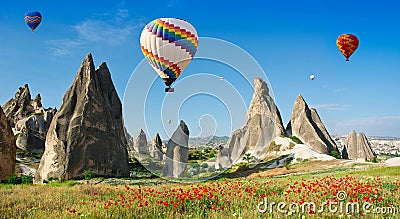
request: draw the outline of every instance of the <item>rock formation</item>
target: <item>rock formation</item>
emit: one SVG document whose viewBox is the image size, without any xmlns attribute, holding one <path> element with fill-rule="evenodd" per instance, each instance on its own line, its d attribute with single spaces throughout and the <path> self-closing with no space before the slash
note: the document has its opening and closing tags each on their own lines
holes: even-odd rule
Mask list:
<svg viewBox="0 0 400 219">
<path fill-rule="evenodd" d="M 4 113 L 1 107 L 0 108 L 0 181 L 7 179 L 10 176 L 15 172 L 16 158 L 16 147 L 13 133 L 10 126 L 9 122 Z"/>
<path fill-rule="evenodd" d="M 18 121 L 15 126 L 15 130 L 18 136 L 16 140 L 16 144 L 19 149 L 35 153 L 42 153 L 44 150 L 44 148 L 48 125 L 44 119 L 43 115 L 32 115 L 28 117 Z"/>
<path fill-rule="evenodd" d="M 342 152 L 342 158 L 345 159 L 350 159 L 351 156 L 351 159 L 357 158 L 358 151 L 357 148 L 357 134 L 354 129 L 348 135 L 345 141 L 345 145 Z M 351 147 L 348 149 L 346 148 Z M 349 150 L 350 148 L 350 152 Z"/>
<path fill-rule="evenodd" d="M 46 124 L 46 130 L 48 130 L 48 128 L 49 128 L 53 118 L 54 118 L 55 115 L 57 111 L 57 109 L 47 108 L 49 109 L 46 109 L 44 113 L 43 118 Z"/>
<path fill-rule="evenodd" d="M 26 117 L 31 113 L 35 113 L 35 110 L 31 104 L 31 96 L 28 85 L 26 84 L 25 83 L 24 87 L 19 87 L 19 88 L 14 98 L 12 98 L 5 103 L 2 107 L 6 116 L 10 121 L 11 127 L 15 127 L 14 126 L 17 121 L 22 119 Z M 35 104 L 33 105 L 37 105 L 39 104 Z"/>
<path fill-rule="evenodd" d="M 39 93 L 32 101 L 29 87 L 25 83 L 24 87 L 20 87 L 14 97 L 7 101 L 4 105 L 6 115 L 14 132 L 17 137 L 16 141 L 16 145 L 19 149 L 30 152 L 35 152 L 39 153 L 44 151 L 45 138 L 47 133 L 47 131 L 52 119 L 56 112 L 56 110 L 51 108 L 48 109 L 44 109 L 41 102 L 41 97 Z"/>
<path fill-rule="evenodd" d="M 286 134 L 290 136 L 295 136 L 299 138 L 302 142 L 314 148 L 317 152 L 325 154 L 330 154 L 331 151 L 337 150 L 337 146 L 330 136 L 328 132 L 322 122 L 315 109 L 310 109 L 305 101 L 301 95 L 299 95 L 296 100 L 294 104 L 292 114 L 290 120 L 286 129 Z"/>
<path fill-rule="evenodd" d="M 150 156 L 154 158 L 154 159 L 158 161 L 162 161 L 163 160 L 162 145 L 162 141 L 158 133 L 157 133 L 153 140 L 151 144 L 150 151 Z"/>
<path fill-rule="evenodd" d="M 137 152 L 141 155 L 148 155 L 149 153 L 149 148 L 147 144 L 147 139 L 146 135 L 142 129 L 140 129 L 139 133 L 135 140 L 134 144 L 134 148 L 135 152 Z"/>
<path fill-rule="evenodd" d="M 189 130 L 187 126 L 183 120 L 181 119 L 180 124 L 168 142 L 166 155 L 165 164 L 162 175 L 164 176 L 178 178 L 183 177 L 185 172 L 188 161 L 188 155 L 189 149 L 188 145 L 189 135 Z"/>
<path fill-rule="evenodd" d="M 133 138 L 129 133 L 126 128 L 125 126 L 124 128 L 125 136 L 127 141 L 127 145 L 130 146 L 132 146 L 132 148 L 134 144 L 134 140 Z"/>
<path fill-rule="evenodd" d="M 84 177 L 84 172 L 89 171 L 96 175 L 114 177 L 129 176 L 128 157 L 122 114 L 122 105 L 113 84 L 109 70 L 107 66 L 104 62 L 96 69 L 95 68 L 91 54 L 88 54 L 83 61 L 78 71 L 71 87 L 69 88 L 64 96 L 62 105 L 52 121 L 46 138 L 45 151 L 34 179 L 34 183 L 41 183 L 50 177 L 66 180 L 80 178 Z"/>
<path fill-rule="evenodd" d="M 216 165 L 216 169 L 226 168 L 239 161 L 245 153 L 250 153 L 256 158 L 261 159 L 265 156 L 267 148 L 274 137 L 284 136 L 284 130 L 280 113 L 272 98 L 269 94 L 269 90 L 267 84 L 260 78 L 254 78 L 254 92 L 246 117 L 245 122 L 243 127 L 233 132 L 227 144 L 226 148 L 221 149 L 218 155 Z"/>
<path fill-rule="evenodd" d="M 364 133 L 360 133 L 356 134 L 356 133 L 353 129 L 349 134 L 345 142 L 345 147 L 343 148 L 342 155 L 343 158 L 346 159 L 362 160 L 363 161 L 367 159 L 367 160 L 371 160 L 376 157 L 375 153 L 372 150 L 371 145 Z"/>
</svg>

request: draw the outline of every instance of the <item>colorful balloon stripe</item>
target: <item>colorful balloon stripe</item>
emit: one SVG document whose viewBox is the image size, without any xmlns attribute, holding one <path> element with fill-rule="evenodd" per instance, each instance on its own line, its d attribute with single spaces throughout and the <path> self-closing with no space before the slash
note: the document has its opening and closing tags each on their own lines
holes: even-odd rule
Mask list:
<svg viewBox="0 0 400 219">
<path fill-rule="evenodd" d="M 169 87 L 187 66 L 193 58 L 198 46 L 198 39 L 197 32 L 191 24 L 181 19 L 173 18 L 160 18 L 152 21 L 144 27 L 140 37 L 140 43 L 141 49 L 145 57 L 148 61 L 150 65 L 164 81 L 165 84 Z"/>
<path fill-rule="evenodd" d="M 358 47 L 359 43 L 359 41 L 357 37 L 351 34 L 344 34 L 340 36 L 339 36 L 336 42 L 337 47 L 338 47 L 341 52 L 347 59 L 348 60 L 349 58 L 355 51 Z"/>
<path fill-rule="evenodd" d="M 196 36 L 188 31 L 179 27 L 169 23 L 160 19 L 157 19 L 146 26 L 147 30 L 158 37 L 161 37 L 163 41 L 164 40 L 168 40 L 168 42 L 173 43 L 174 43 L 187 51 L 193 57 L 198 47 L 198 40 Z"/>
<path fill-rule="evenodd" d="M 158 56 L 153 54 L 142 46 L 141 47 L 142 51 L 145 56 L 151 65 L 152 65 L 163 72 L 163 73 L 167 74 L 168 78 L 176 78 L 180 76 L 181 70 L 178 65 L 171 62 L 170 61 Z"/>
<path fill-rule="evenodd" d="M 34 17 L 30 16 L 25 16 L 25 21 L 28 22 L 41 22 L 42 18 L 38 16 L 32 16 Z"/>
</svg>

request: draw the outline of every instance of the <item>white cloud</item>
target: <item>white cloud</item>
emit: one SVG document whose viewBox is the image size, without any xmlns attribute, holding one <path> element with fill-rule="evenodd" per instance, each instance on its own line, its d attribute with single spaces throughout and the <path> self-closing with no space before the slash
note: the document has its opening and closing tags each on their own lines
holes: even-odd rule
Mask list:
<svg viewBox="0 0 400 219">
<path fill-rule="evenodd" d="M 315 104 L 310 106 L 313 108 L 320 109 L 322 109 L 336 111 L 342 111 L 348 108 L 348 105 L 342 104 Z"/>
<path fill-rule="evenodd" d="M 63 40 L 51 40 L 47 42 L 50 46 L 49 48 L 53 56 L 61 56 L 70 55 L 74 49 L 78 48 L 84 44 L 81 41 L 77 40 L 61 39 Z"/>
<path fill-rule="evenodd" d="M 127 9 L 118 9 L 116 13 L 116 17 L 115 19 L 120 22 L 128 18 L 129 18 L 129 13 Z"/>
<path fill-rule="evenodd" d="M 134 20 L 130 19 L 129 10 L 120 8 L 112 13 L 108 13 L 100 15 L 98 14 L 91 18 L 85 20 L 78 24 L 73 26 L 73 28 L 78 34 L 80 40 L 85 42 L 96 43 L 102 43 L 110 45 L 119 45 L 124 43 L 129 40 L 132 35 L 133 31 L 144 26 L 143 18 L 138 18 Z"/>
<path fill-rule="evenodd" d="M 72 26 L 72 29 L 77 37 L 66 39 L 52 40 L 47 42 L 49 43 L 51 53 L 55 56 L 63 56 L 72 54 L 74 50 L 90 44 L 99 44 L 109 46 L 123 45 L 132 38 L 133 32 L 141 28 L 145 25 L 143 16 L 135 19 L 130 19 L 129 10 L 120 8 L 111 13 L 96 14 L 89 18 L 88 18 L 77 24 Z"/>
<path fill-rule="evenodd" d="M 68 55 L 72 52 L 71 51 L 67 49 L 57 48 L 51 48 L 52 52 L 53 55 L 56 56 L 63 56 Z"/>
<path fill-rule="evenodd" d="M 123 26 L 119 27 L 111 24 L 111 23 L 105 21 L 95 20 L 86 20 L 81 23 L 73 27 L 78 32 L 79 38 L 83 41 L 93 43 L 104 43 L 112 45 L 118 45 L 122 43 L 128 39 L 131 33 L 134 28 L 133 26 Z"/>
</svg>

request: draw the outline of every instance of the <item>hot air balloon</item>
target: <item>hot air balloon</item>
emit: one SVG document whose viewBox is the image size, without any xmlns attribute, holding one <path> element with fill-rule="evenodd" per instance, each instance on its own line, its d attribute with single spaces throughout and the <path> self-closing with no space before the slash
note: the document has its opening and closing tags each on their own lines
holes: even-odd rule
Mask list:
<svg viewBox="0 0 400 219">
<path fill-rule="evenodd" d="M 28 26 L 31 28 L 32 32 L 38 27 L 42 20 L 42 14 L 41 16 L 40 12 L 34 11 L 30 11 L 32 12 L 27 12 L 24 19 Z"/>
<path fill-rule="evenodd" d="M 350 56 L 354 53 L 354 51 L 358 48 L 359 42 L 358 38 L 354 35 L 350 34 L 341 34 L 337 39 L 336 44 L 339 49 L 344 56 L 346 57 L 346 61 L 349 61 Z"/>
<path fill-rule="evenodd" d="M 312 74 L 309 76 L 311 80 L 314 80 L 315 79 L 315 75 Z"/>
<path fill-rule="evenodd" d="M 225 78 L 221 76 L 219 79 L 219 80 L 223 81 L 224 79 Z"/>
<path fill-rule="evenodd" d="M 170 124 L 172 122 L 169 118 L 168 123 Z"/>
<path fill-rule="evenodd" d="M 198 48 L 198 36 L 194 27 L 186 21 L 175 18 L 160 18 L 154 20 L 146 25 L 141 34 L 140 39 L 140 43 L 141 49 L 145 57 L 153 68 L 163 80 L 167 87 L 164 91 L 168 92 L 173 92 L 174 90 L 170 86 L 179 76 L 193 58 Z"/>
</svg>

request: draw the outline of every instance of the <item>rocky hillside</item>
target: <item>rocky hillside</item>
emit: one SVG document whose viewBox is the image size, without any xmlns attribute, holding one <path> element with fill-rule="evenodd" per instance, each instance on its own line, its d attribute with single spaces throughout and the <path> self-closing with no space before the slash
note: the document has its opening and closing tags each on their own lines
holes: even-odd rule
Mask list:
<svg viewBox="0 0 400 219">
<path fill-rule="evenodd" d="M 377 157 L 376 156 L 371 147 L 371 144 L 363 132 L 356 134 L 356 133 L 353 129 L 349 134 L 345 142 L 345 147 L 344 147 L 342 152 L 342 156 L 344 159 L 365 160 L 372 160 Z"/>
<path fill-rule="evenodd" d="M 2 108 L 0 106 L 0 181 L 7 179 L 7 177 L 11 176 L 15 171 L 16 157 L 16 148 L 13 134 L 8 120 L 3 112 Z"/>
<path fill-rule="evenodd" d="M 103 62 L 96 70 L 94 65 L 92 55 L 88 54 L 83 61 L 70 88 L 65 93 L 61 107 L 51 123 L 45 144 L 45 151 L 34 179 L 34 182 L 41 183 L 49 178 L 54 178 L 66 180 L 70 179 L 83 178 L 85 172 L 89 171 L 95 175 L 115 177 L 129 176 L 127 145 L 122 116 L 122 105 L 113 84 L 108 66 Z"/>
<path fill-rule="evenodd" d="M 16 137 L 16 145 L 20 150 L 32 153 L 42 153 L 44 150 L 45 139 L 50 124 L 56 112 L 56 109 L 48 108 L 47 109 L 42 106 L 40 94 L 37 94 L 35 98 L 31 100 L 31 95 L 28 84 L 23 85 L 25 86 L 19 88 L 14 97 L 9 100 L 2 106 L 6 116 L 10 122 L 10 124 Z"/>
<path fill-rule="evenodd" d="M 338 151 L 336 144 L 329 134 L 327 130 L 321 120 L 316 110 L 317 109 L 310 109 L 305 101 L 300 94 L 296 99 L 290 119 L 286 129 L 286 134 L 289 136 L 295 136 L 301 140 L 304 143 L 311 146 L 317 151 L 324 154 L 329 154 L 333 151 Z"/>
<path fill-rule="evenodd" d="M 269 90 L 267 84 L 260 78 L 254 78 L 254 92 L 246 117 L 243 127 L 234 131 L 231 136 L 226 146 L 220 150 L 216 164 L 216 169 L 224 169 L 240 161 L 246 153 L 249 153 L 256 158 L 261 159 L 266 156 L 267 147 L 274 138 L 284 136 L 284 129 L 280 113 L 274 101 L 269 94 Z"/>
</svg>

